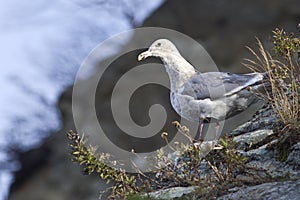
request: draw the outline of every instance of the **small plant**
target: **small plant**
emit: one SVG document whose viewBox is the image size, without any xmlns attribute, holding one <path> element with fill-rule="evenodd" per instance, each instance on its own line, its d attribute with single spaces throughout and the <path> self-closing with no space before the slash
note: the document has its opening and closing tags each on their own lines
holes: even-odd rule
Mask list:
<svg viewBox="0 0 300 200">
<path fill-rule="evenodd" d="M 274 52 L 278 55 L 285 58 L 291 65 L 294 65 L 292 60 L 293 56 L 294 53 L 298 50 L 300 43 L 300 42 L 299 38 L 294 37 L 294 33 L 287 33 L 281 29 L 276 28 L 273 32 L 272 30 L 273 36 Z"/>
<path fill-rule="evenodd" d="M 87 147 L 84 140 L 78 134 L 73 132 L 74 131 L 69 131 L 67 135 L 70 141 L 71 141 L 69 145 L 72 149 L 72 153 L 71 153 L 73 157 L 72 161 L 84 166 L 83 173 L 89 175 L 94 173 L 98 174 L 100 178 L 108 182 L 106 183 L 113 182 L 113 186 L 108 189 L 111 189 L 111 193 L 110 198 L 118 198 L 135 193 L 140 192 L 140 188 L 137 187 L 137 180 L 135 176 L 128 174 L 122 169 L 117 170 L 107 165 L 108 161 L 112 166 L 116 165 L 117 161 L 112 161 L 110 155 L 102 153 L 98 155 L 96 153 L 96 149 L 93 147 Z"/>
</svg>

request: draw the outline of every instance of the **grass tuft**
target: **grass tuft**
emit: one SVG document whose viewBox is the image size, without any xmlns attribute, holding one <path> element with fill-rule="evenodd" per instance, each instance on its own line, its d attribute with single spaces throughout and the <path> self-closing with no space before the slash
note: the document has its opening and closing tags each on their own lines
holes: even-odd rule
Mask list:
<svg viewBox="0 0 300 200">
<path fill-rule="evenodd" d="M 300 70 L 299 63 L 300 49 L 299 51 L 300 42 L 299 38 L 295 37 L 293 33 L 288 33 L 280 29 L 275 29 L 273 32 L 273 47 L 272 52 L 273 56 L 266 50 L 258 38 L 257 40 L 258 48 L 258 52 L 248 48 L 255 58 L 254 60 L 246 59 L 245 66 L 257 72 L 266 72 L 269 85 L 266 86 L 263 92 L 257 92 L 258 96 L 266 101 L 271 107 L 277 117 L 278 123 L 274 125 L 274 129 L 277 133 L 278 137 L 277 149 L 279 150 L 279 155 L 284 155 L 286 156 L 280 156 L 280 160 L 283 160 L 282 157 L 287 157 L 285 149 L 300 141 Z"/>
<path fill-rule="evenodd" d="M 284 54 L 282 61 L 274 59 L 269 52 L 266 51 L 258 38 L 258 53 L 250 48 L 248 48 L 255 57 L 255 61 L 246 58 L 247 63 L 243 64 L 254 71 L 267 72 L 267 74 L 269 85 L 265 87 L 265 91 L 257 94 L 262 98 L 268 102 L 276 114 L 279 121 L 284 125 L 284 129 L 292 130 L 295 129 L 299 130 L 300 108 L 300 100 L 299 96 L 300 86 L 299 62 L 295 56 L 295 51 L 298 47 L 297 43 L 292 43 L 293 39 L 286 40 L 287 34 L 284 32 L 277 29 L 272 33 L 276 33 L 274 36 L 274 52 L 280 55 Z M 279 34 L 285 34 L 280 36 Z"/>
</svg>

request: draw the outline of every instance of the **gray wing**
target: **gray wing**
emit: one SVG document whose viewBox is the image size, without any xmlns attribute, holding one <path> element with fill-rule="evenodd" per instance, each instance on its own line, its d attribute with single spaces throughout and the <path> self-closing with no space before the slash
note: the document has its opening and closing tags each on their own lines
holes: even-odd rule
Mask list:
<svg viewBox="0 0 300 200">
<path fill-rule="evenodd" d="M 231 95 L 240 91 L 248 87 L 256 84 L 260 84 L 264 77 L 264 74 L 259 73 L 243 74 L 236 74 L 220 72 L 213 72 L 201 73 L 199 72 L 193 76 L 182 86 L 181 90 L 181 94 L 193 96 L 196 99 L 204 99 L 206 98 L 217 99 Z"/>
</svg>

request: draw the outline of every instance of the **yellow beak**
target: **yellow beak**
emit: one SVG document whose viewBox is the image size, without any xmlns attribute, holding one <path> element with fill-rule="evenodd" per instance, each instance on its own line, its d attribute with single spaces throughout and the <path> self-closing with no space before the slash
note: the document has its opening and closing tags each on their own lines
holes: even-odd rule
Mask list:
<svg viewBox="0 0 300 200">
<path fill-rule="evenodd" d="M 145 59 L 150 56 L 152 56 L 152 53 L 148 50 L 138 55 L 138 61 L 144 60 Z"/>
</svg>

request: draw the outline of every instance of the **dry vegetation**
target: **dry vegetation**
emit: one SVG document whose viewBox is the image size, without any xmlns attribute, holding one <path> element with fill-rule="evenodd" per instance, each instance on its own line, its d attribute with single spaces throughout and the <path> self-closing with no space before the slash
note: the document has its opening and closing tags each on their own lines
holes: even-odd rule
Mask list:
<svg viewBox="0 0 300 200">
<path fill-rule="evenodd" d="M 246 59 L 245 66 L 253 70 L 254 71 L 267 72 L 267 75 L 269 83 L 269 87 L 265 87 L 265 91 L 256 93 L 259 97 L 264 99 L 271 107 L 277 117 L 278 123 L 273 127 L 279 140 L 277 144 L 278 150 L 283 150 L 285 151 L 294 144 L 300 141 L 300 72 L 299 63 L 300 49 L 299 51 L 300 42 L 299 38 L 295 37 L 293 33 L 287 33 L 279 29 L 275 29 L 273 32 L 273 50 L 272 48 L 273 56 L 270 52 L 266 51 L 259 39 L 257 39 L 258 43 L 258 52 L 256 52 L 250 48 L 248 48 L 255 57 L 255 60 Z"/>
<path fill-rule="evenodd" d="M 300 78 L 299 69 L 299 61 L 298 56 L 295 55 L 297 48 L 299 47 L 300 41 L 298 38 L 291 38 L 291 35 L 287 35 L 286 33 L 281 30 L 276 29 L 273 33 L 274 33 L 274 50 L 277 55 L 284 59 L 283 61 L 277 60 L 272 57 L 270 53 L 265 50 L 261 42 L 257 38 L 259 50 L 259 53 L 257 53 L 253 50 L 249 48 L 249 50 L 256 56 L 256 61 L 251 60 L 247 59 L 248 63 L 244 64 L 249 68 L 255 71 L 263 71 L 268 73 L 268 78 L 271 86 L 271 90 L 266 88 L 265 92 L 259 94 L 259 96 L 269 102 L 273 109 L 277 115 L 279 120 L 287 127 L 284 128 L 298 128 L 299 126 L 300 103 L 299 94 L 299 90 L 300 86 L 299 82 Z"/>
<path fill-rule="evenodd" d="M 157 162 L 157 170 L 147 174 L 142 173 L 132 174 L 127 173 L 121 168 L 111 166 L 122 164 L 112 159 L 110 155 L 102 153 L 98 155 L 93 147 L 87 147 L 85 141 L 76 133 L 71 131 L 67 134 L 70 141 L 70 146 L 72 150 L 73 162 L 76 162 L 83 166 L 83 173 L 88 175 L 93 174 L 97 174 L 102 179 L 112 183 L 108 189 L 100 192 L 100 196 L 104 195 L 103 199 L 152 199 L 149 197 L 139 195 L 159 189 L 164 189 L 177 186 L 199 186 L 197 190 L 193 195 L 200 196 L 205 199 L 218 196 L 225 193 L 229 188 L 243 184 L 243 181 L 236 179 L 237 174 L 243 174 L 249 176 L 255 177 L 256 182 L 264 182 L 264 177 L 257 176 L 255 172 L 256 169 L 250 168 L 245 165 L 247 159 L 239 154 L 236 149 L 236 145 L 231 138 L 227 137 L 220 140 L 218 146 L 212 145 L 208 145 L 211 151 L 206 155 L 201 147 L 201 145 L 177 143 L 177 145 L 171 147 L 174 151 L 175 156 L 164 153 L 162 149 L 158 150 L 155 158 Z M 193 137 L 189 135 L 189 131 L 186 127 L 176 123 L 178 130 L 193 142 Z M 166 138 L 167 134 L 163 132 L 162 137 L 167 142 Z"/>
</svg>

